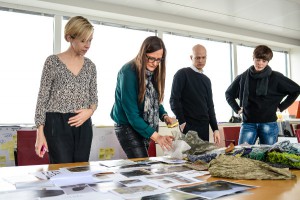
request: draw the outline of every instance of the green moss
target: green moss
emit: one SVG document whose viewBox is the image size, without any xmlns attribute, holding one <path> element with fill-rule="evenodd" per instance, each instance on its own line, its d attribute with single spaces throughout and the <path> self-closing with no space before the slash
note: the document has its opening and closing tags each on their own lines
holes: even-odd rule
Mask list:
<svg viewBox="0 0 300 200">
<path fill-rule="evenodd" d="M 300 168 L 300 156 L 293 154 L 286 153 L 274 152 L 269 152 L 267 155 L 267 156 L 266 160 L 271 163 L 278 163 L 287 165 L 292 167 L 299 168 Z"/>
</svg>

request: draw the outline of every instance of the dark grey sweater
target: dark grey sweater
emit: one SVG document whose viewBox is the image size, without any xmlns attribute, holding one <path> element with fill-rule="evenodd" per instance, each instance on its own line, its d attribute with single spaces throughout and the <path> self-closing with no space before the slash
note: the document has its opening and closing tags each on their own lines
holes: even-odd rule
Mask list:
<svg viewBox="0 0 300 200">
<path fill-rule="evenodd" d="M 198 73 L 189 67 L 179 70 L 174 76 L 170 100 L 170 105 L 172 110 L 176 116 L 180 124 L 187 122 L 192 122 L 204 120 L 208 120 L 211 127 L 213 131 L 218 130 L 217 122 L 215 114 L 213 101 L 212 96 L 211 81 L 207 76 L 202 73 Z"/>
<path fill-rule="evenodd" d="M 273 71 L 269 77 L 268 90 L 266 96 L 256 96 L 256 91 L 257 79 L 253 79 L 250 75 L 249 80 L 249 93 L 248 102 L 246 108 L 243 108 L 243 121 L 249 123 L 261 123 L 274 122 L 277 120 L 276 111 L 278 107 L 282 111 L 288 108 L 297 98 L 300 93 L 300 86 L 279 72 Z M 245 76 L 248 74 L 245 72 L 236 77 L 225 93 L 226 99 L 228 103 L 236 113 L 241 109 L 241 105 L 238 105 L 235 99 L 239 99 L 242 103 L 245 83 Z"/>
</svg>

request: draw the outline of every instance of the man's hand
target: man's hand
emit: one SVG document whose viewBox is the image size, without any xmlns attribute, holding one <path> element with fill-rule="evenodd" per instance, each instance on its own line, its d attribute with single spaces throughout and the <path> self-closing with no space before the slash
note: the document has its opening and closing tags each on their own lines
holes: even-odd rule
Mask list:
<svg viewBox="0 0 300 200">
<path fill-rule="evenodd" d="M 220 134 L 218 130 L 215 130 L 213 134 L 215 144 L 219 144 L 218 145 L 220 144 L 221 137 L 220 139 Z"/>
<path fill-rule="evenodd" d="M 180 124 L 179 128 L 182 133 L 186 125 L 186 122 L 185 122 L 181 124 Z"/>
<path fill-rule="evenodd" d="M 242 108 L 238 111 L 238 115 L 241 115 L 243 112 L 243 107 L 240 107 Z"/>
</svg>

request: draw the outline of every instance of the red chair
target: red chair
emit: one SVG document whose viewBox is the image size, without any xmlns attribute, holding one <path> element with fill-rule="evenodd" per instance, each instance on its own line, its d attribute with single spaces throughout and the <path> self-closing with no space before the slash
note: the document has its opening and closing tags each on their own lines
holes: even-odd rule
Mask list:
<svg viewBox="0 0 300 200">
<path fill-rule="evenodd" d="M 290 124 L 291 132 L 292 130 L 292 135 L 296 134 L 295 133 L 295 132 L 294 128 L 292 124 Z M 296 127 L 296 129 L 297 129 L 297 128 Z"/>
<path fill-rule="evenodd" d="M 229 143 L 233 143 L 235 146 L 238 145 L 239 136 L 240 132 L 240 126 L 234 126 L 230 127 L 223 127 L 223 130 L 225 142 L 225 146 L 227 147 L 231 144 Z"/>
<path fill-rule="evenodd" d="M 152 140 L 150 140 L 148 150 L 148 156 L 151 157 L 156 157 L 156 145 L 154 141 Z"/>
<path fill-rule="evenodd" d="M 296 125 L 290 124 L 291 129 L 293 137 L 295 134 L 295 130 L 300 129 L 300 124 L 294 124 Z M 295 128 L 295 129 L 294 130 L 294 128 Z"/>
<path fill-rule="evenodd" d="M 32 165 L 49 164 L 49 160 L 48 153 L 46 152 L 43 158 L 38 157 L 35 152 L 36 131 L 37 130 L 18 130 L 17 133 L 17 149 L 16 156 L 17 160 L 16 164 L 17 166 Z"/>
<path fill-rule="evenodd" d="M 300 142 L 300 129 L 296 129 L 295 131 L 295 135 L 297 138 L 299 144 Z"/>
</svg>

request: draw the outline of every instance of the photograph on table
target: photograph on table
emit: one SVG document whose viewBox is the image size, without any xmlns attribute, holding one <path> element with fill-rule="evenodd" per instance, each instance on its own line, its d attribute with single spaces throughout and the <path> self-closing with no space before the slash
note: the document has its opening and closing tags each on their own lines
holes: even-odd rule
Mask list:
<svg viewBox="0 0 300 200">
<path fill-rule="evenodd" d="M 256 188 L 256 186 L 247 185 L 236 183 L 220 180 L 218 181 L 210 182 L 202 184 L 179 188 L 177 189 L 180 191 L 192 194 L 197 195 L 200 197 L 208 199 L 214 199 L 223 196 L 229 195 L 246 191 L 249 189 Z"/>
</svg>

